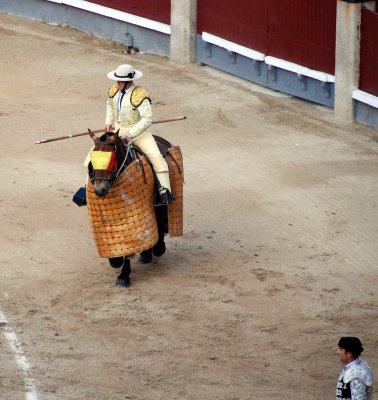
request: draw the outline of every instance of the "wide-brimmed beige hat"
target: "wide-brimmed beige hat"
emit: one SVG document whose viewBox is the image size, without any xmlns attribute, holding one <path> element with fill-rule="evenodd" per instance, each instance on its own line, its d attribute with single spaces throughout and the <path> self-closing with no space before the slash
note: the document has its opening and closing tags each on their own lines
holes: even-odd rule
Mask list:
<svg viewBox="0 0 378 400">
<path fill-rule="evenodd" d="M 107 74 L 107 77 L 112 80 L 119 81 L 130 81 L 135 80 L 141 78 L 144 74 L 140 71 L 135 69 L 130 65 L 126 64 L 122 64 L 117 67 L 117 69 L 112 71 Z"/>
</svg>

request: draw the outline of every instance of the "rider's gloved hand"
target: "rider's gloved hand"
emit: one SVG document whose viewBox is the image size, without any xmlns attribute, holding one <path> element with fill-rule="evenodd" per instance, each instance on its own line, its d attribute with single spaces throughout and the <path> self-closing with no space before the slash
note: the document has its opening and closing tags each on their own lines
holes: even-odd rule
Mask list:
<svg viewBox="0 0 378 400">
<path fill-rule="evenodd" d="M 128 142 L 132 141 L 132 137 L 127 131 L 126 133 L 122 134 L 122 139 L 127 142 Z"/>
<path fill-rule="evenodd" d="M 114 128 L 112 124 L 106 124 L 104 127 L 104 131 L 107 132 L 113 131 Z"/>
</svg>

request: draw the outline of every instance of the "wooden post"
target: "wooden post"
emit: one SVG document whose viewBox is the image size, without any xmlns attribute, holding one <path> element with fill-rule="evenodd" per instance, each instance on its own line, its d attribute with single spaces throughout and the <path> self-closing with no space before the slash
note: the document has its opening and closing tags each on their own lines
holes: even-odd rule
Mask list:
<svg viewBox="0 0 378 400">
<path fill-rule="evenodd" d="M 353 90 L 358 88 L 359 81 L 360 53 L 360 36 L 361 14 L 362 5 L 375 8 L 375 1 L 361 0 L 337 0 L 336 42 L 335 73 L 335 97 L 334 112 L 335 118 L 342 122 L 349 123 L 353 123 L 355 118 L 354 111 L 354 101 L 352 97 Z"/>
</svg>

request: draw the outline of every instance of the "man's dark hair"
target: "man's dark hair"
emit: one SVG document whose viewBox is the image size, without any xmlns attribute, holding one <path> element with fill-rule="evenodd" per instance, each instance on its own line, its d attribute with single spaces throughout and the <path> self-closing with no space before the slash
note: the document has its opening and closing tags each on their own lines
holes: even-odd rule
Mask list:
<svg viewBox="0 0 378 400">
<path fill-rule="evenodd" d="M 355 359 L 359 357 L 363 351 L 364 349 L 361 342 L 359 338 L 350 336 L 346 336 L 348 337 L 343 337 L 339 340 L 338 347 L 347 351 L 351 353 Z"/>
</svg>

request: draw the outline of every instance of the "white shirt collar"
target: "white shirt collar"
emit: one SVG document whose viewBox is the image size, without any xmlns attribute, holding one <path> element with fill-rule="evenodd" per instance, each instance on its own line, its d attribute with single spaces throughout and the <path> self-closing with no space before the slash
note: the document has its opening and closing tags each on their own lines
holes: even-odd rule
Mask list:
<svg viewBox="0 0 378 400">
<path fill-rule="evenodd" d="M 345 365 L 344 369 L 347 369 L 351 366 L 359 361 L 359 356 L 358 358 L 349 363 L 350 364 Z"/>
</svg>

